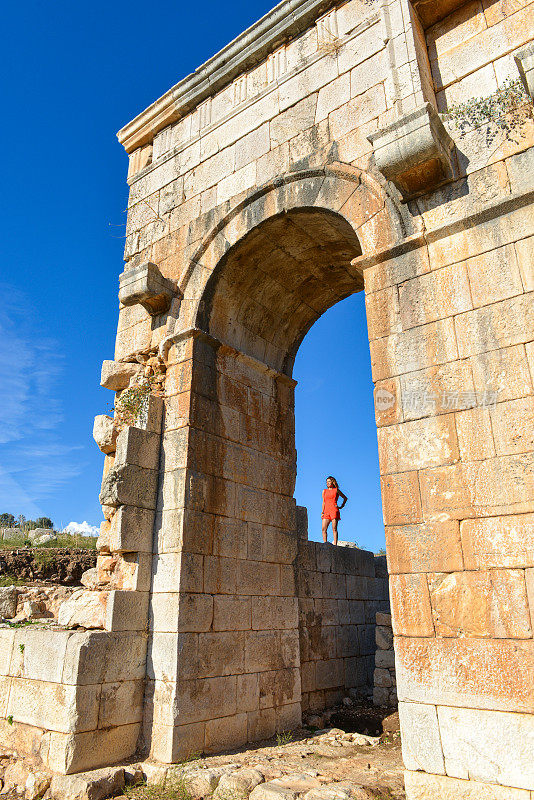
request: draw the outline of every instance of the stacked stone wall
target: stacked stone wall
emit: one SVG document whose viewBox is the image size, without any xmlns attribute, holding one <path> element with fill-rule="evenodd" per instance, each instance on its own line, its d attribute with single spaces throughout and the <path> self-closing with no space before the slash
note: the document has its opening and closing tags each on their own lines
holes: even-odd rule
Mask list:
<svg viewBox="0 0 534 800">
<path fill-rule="evenodd" d="M 363 697 L 372 694 L 375 653 L 375 619 L 378 608 L 385 611 L 389 608 L 387 579 L 372 552 L 357 549 L 299 540 L 297 581 L 299 604 L 299 628 L 303 711 L 320 711 L 341 702 L 351 689 L 359 690 Z"/>
<path fill-rule="evenodd" d="M 396 679 L 392 622 L 390 613 L 376 612 L 376 647 L 374 677 L 373 700 L 374 705 L 381 707 L 394 708 L 397 704 Z"/>
</svg>

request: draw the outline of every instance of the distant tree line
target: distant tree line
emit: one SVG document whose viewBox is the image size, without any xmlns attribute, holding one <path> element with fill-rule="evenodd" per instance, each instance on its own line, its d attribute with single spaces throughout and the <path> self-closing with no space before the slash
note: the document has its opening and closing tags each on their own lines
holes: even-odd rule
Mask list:
<svg viewBox="0 0 534 800">
<path fill-rule="evenodd" d="M 54 527 L 53 521 L 47 517 L 40 517 L 35 520 L 27 520 L 24 515 L 21 514 L 16 517 L 10 513 L 2 513 L 0 516 L 0 528 L 17 528 L 26 532 L 39 528 L 48 529 L 53 529 Z"/>
</svg>

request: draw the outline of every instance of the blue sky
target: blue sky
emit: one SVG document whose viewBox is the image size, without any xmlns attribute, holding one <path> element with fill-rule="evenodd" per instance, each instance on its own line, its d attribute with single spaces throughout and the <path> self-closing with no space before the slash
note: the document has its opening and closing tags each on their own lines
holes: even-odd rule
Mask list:
<svg viewBox="0 0 534 800">
<path fill-rule="evenodd" d="M 113 395 L 98 385 L 101 361 L 112 357 L 117 314 L 117 278 L 121 271 L 127 197 L 127 157 L 115 137 L 115 131 L 272 7 L 270 2 L 203 3 L 201 16 L 197 4 L 158 2 L 147 6 L 136 0 L 77 4 L 64 0 L 48 3 L 6 4 L 0 36 L 3 56 L 3 190 L 1 194 L 2 244 L 0 342 L 2 365 L 0 416 L 0 510 L 31 517 L 46 515 L 62 526 L 73 520 L 98 525 L 102 519 L 98 497 L 103 459 L 91 436 L 94 414 L 109 411 Z M 336 473 L 351 501 L 344 515 L 342 537 L 376 549 L 383 543 L 369 359 L 362 294 L 332 308 L 308 334 L 297 359 L 297 433 L 299 456 L 298 501 L 309 506 L 314 525 L 320 511 L 320 494 L 325 474 Z"/>
</svg>

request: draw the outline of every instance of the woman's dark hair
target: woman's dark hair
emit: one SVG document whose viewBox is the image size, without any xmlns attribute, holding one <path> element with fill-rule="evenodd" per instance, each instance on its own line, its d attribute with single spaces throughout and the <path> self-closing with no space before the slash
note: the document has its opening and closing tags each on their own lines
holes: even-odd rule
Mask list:
<svg viewBox="0 0 534 800">
<path fill-rule="evenodd" d="M 332 476 L 328 476 L 327 478 L 327 482 L 329 480 L 333 481 L 334 484 L 336 489 L 339 489 L 339 486 L 337 480 Z"/>
</svg>

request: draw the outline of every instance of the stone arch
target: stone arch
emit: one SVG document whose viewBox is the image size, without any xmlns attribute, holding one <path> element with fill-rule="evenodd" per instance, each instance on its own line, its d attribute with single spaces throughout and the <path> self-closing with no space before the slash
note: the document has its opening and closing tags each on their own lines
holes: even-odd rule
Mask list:
<svg viewBox="0 0 534 800">
<path fill-rule="evenodd" d="M 186 300 L 199 300 L 210 275 L 227 251 L 256 227 L 270 218 L 300 208 L 317 208 L 337 214 L 351 226 L 360 242 L 362 255 L 368 255 L 394 245 L 414 232 L 412 218 L 408 211 L 391 192 L 386 184 L 382 184 L 370 174 L 351 166 L 340 164 L 284 175 L 249 195 L 233 208 L 223 209 L 219 220 L 207 234 L 193 255 L 180 280 L 180 287 Z"/>
</svg>

